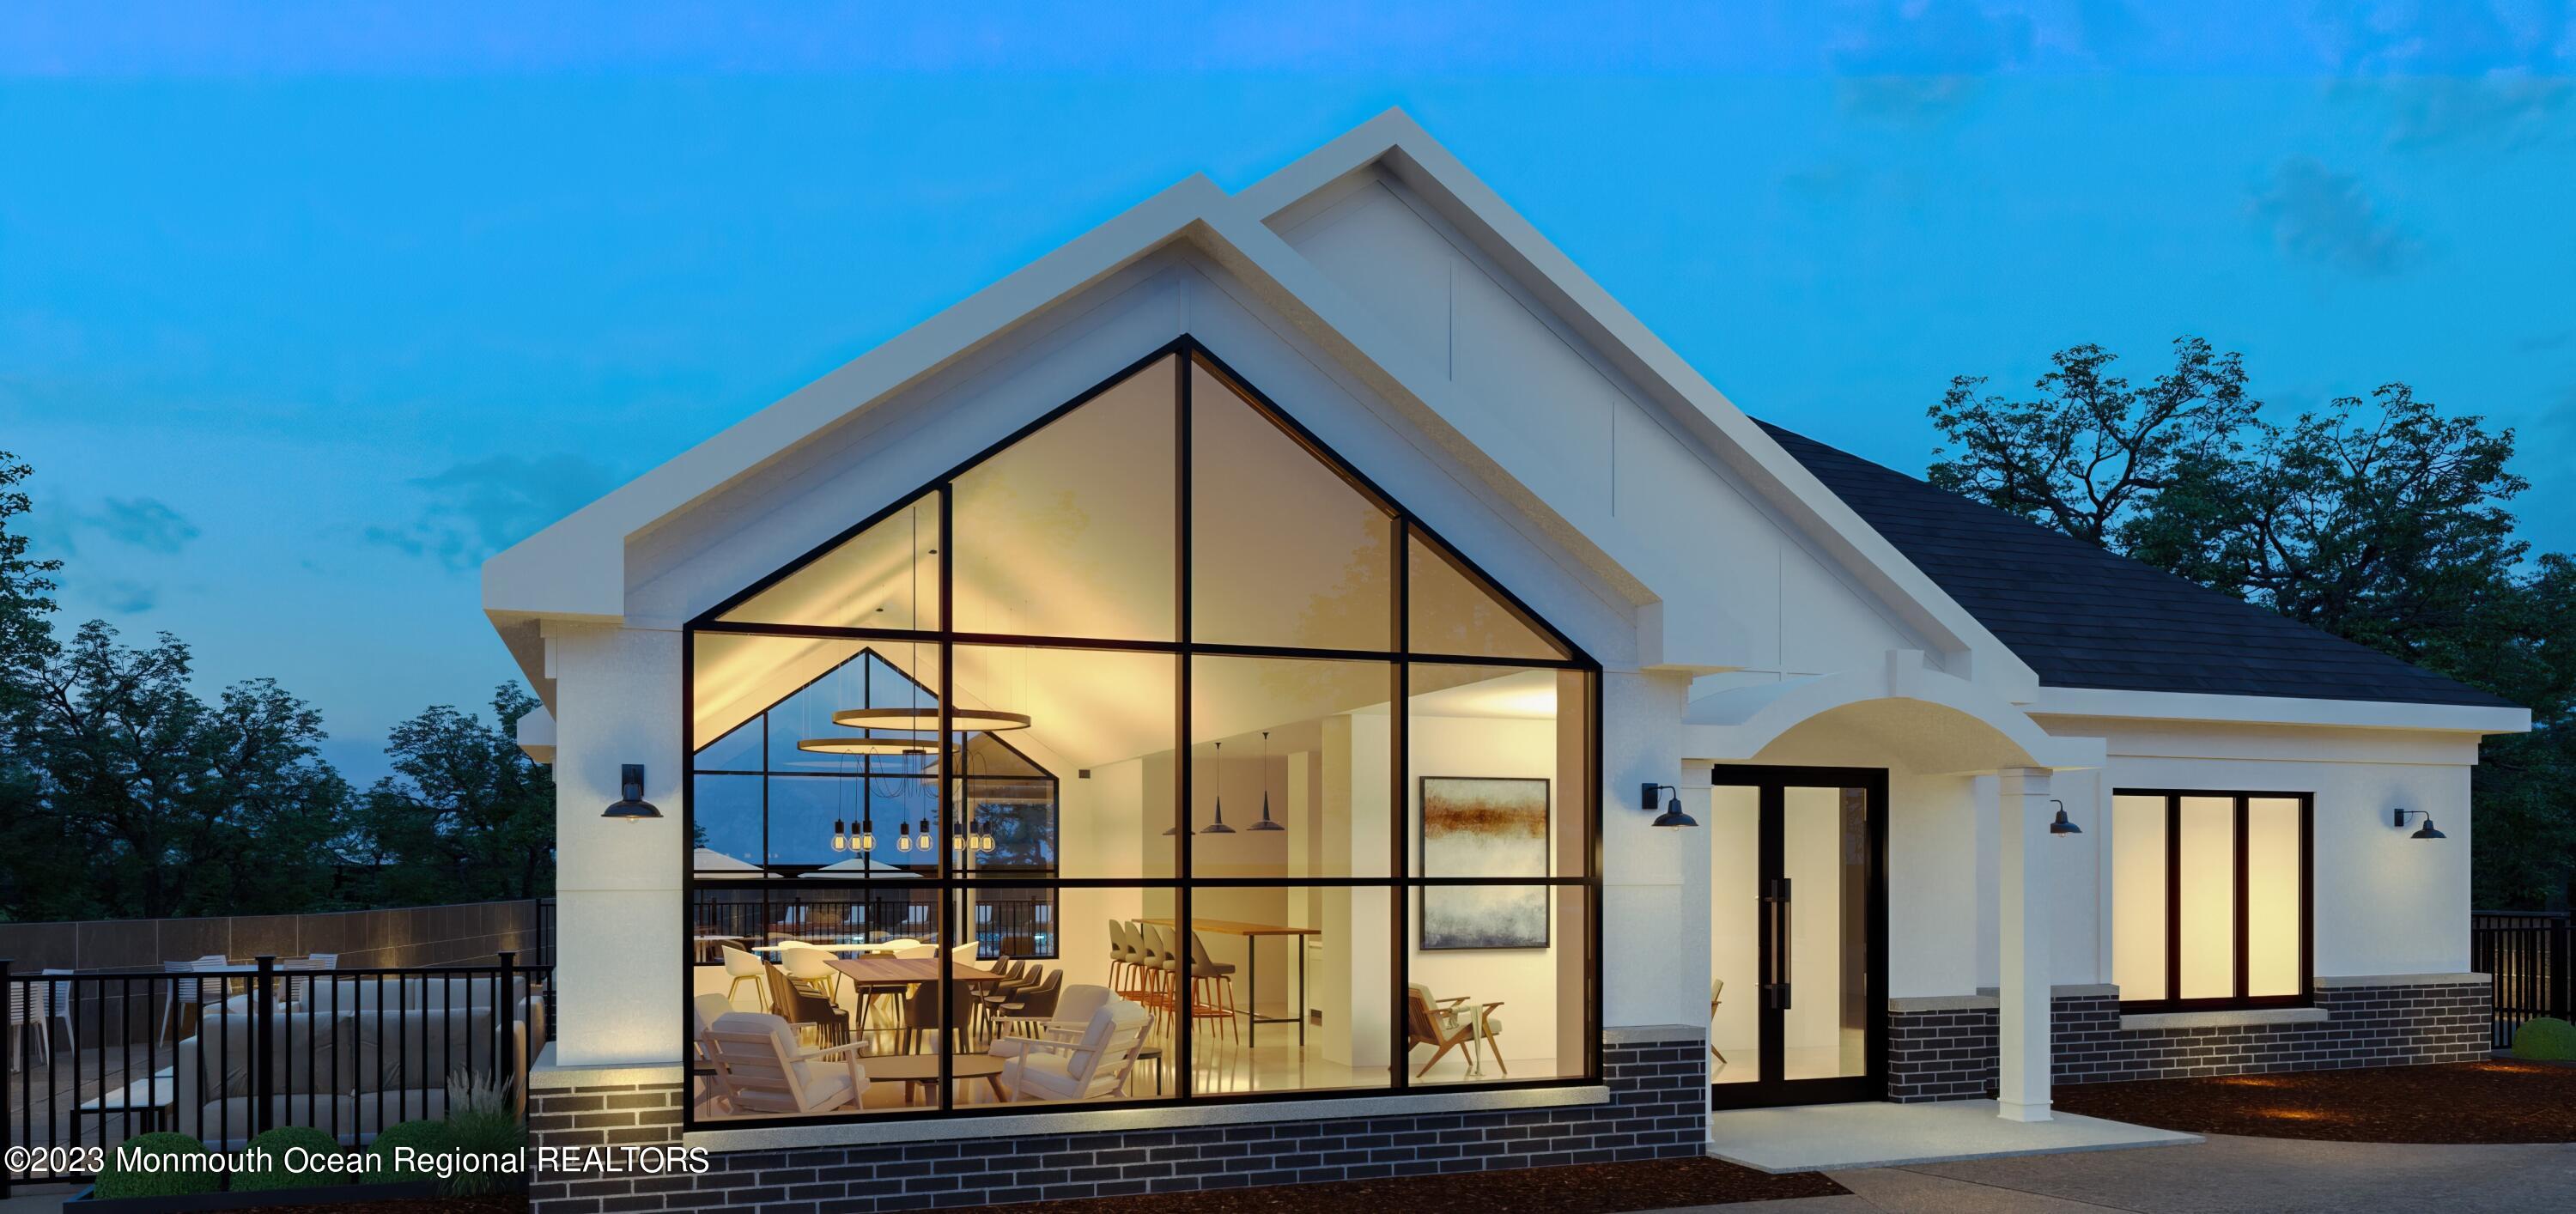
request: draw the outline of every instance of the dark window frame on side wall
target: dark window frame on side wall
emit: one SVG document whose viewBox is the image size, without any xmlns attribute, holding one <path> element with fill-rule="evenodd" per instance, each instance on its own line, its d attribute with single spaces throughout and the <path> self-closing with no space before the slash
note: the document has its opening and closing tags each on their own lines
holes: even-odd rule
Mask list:
<svg viewBox="0 0 2576 1214">
<path fill-rule="evenodd" d="M 1192 752 L 1191 659 L 1198 656 L 1386 662 L 1393 674 L 1392 703 L 1408 707 L 1395 715 L 1391 757 L 1389 874 L 1382 877 L 1194 877 L 1192 831 L 1176 834 L 1176 877 L 1161 878 L 1011 877 L 985 877 L 956 869 L 945 841 L 958 815 L 957 772 L 941 778 L 939 870 L 917 884 L 937 894 L 939 940 L 957 938 L 952 915 L 960 894 L 1025 888 L 1170 889 L 1178 919 L 1192 922 L 1192 888 L 1259 887 L 1386 890 L 1389 894 L 1391 1060 L 1386 1087 L 1205 1093 L 1193 1091 L 1195 1067 L 1174 1066 L 1169 1094 L 1071 1103 L 970 1105 L 957 1102 L 951 1051 L 938 1050 L 937 1101 L 928 1107 L 802 1117 L 700 1118 L 694 1100 L 684 1101 L 683 1128 L 775 1127 L 1047 1114 L 1107 1109 L 1362 1099 L 1418 1092 L 1500 1091 L 1594 1086 L 1602 1076 L 1601 665 L 1448 541 L 1426 526 L 1193 337 L 1185 335 L 1153 351 L 692 619 L 682 633 L 681 697 L 684 755 L 695 763 L 695 651 L 700 636 L 734 635 L 919 642 L 937 646 L 939 686 L 954 686 L 951 658 L 957 648 L 1001 646 L 1156 653 L 1175 657 L 1177 753 Z M 1168 358 L 1173 360 L 1177 439 L 1175 638 L 1169 641 L 970 632 L 954 627 L 954 481 L 1051 423 Z M 1384 512 L 1392 525 L 1389 647 L 1364 651 L 1195 641 L 1191 635 L 1191 384 L 1193 367 L 1214 377 Z M 1556 807 L 1579 823 L 1581 872 L 1537 878 L 1424 878 L 1410 863 L 1409 754 L 1403 724 L 1410 710 L 1410 671 L 1414 665 L 1558 670 L 1583 674 L 1581 704 L 1558 718 L 1581 736 L 1582 770 L 1557 774 L 1567 800 Z M 1540 1078 L 1414 1084 L 1408 1063 L 1407 990 L 1411 971 L 1412 891 L 1438 885 L 1542 886 L 1580 893 L 1586 910 L 1583 928 L 1567 945 L 1581 949 L 1582 1051 L 1576 1073 Z M 939 569 L 935 627 L 885 629 L 728 621 L 721 617 L 878 524 L 926 502 L 936 504 Z M 1554 659 L 1412 651 L 1410 640 L 1409 540 L 1415 535 L 1564 655 Z M 692 870 L 687 842 L 694 834 L 693 786 L 682 782 L 681 901 L 692 916 L 702 884 Z M 1193 763 L 1177 763 L 1174 826 L 1188 825 Z M 687 940 L 681 951 L 681 1023 L 687 1025 L 697 963 Z M 1191 1058 L 1196 1017 L 1176 1017 L 1170 1054 Z M 945 1030 L 953 1000 L 942 993 L 935 1003 Z M 693 1086 L 707 1071 L 693 1061 L 688 1070 Z M 952 707 L 941 698 L 936 708 L 945 727 Z"/>
<path fill-rule="evenodd" d="M 2313 792 L 2175 788 L 2114 788 L 2115 798 L 2160 798 L 2164 803 L 2164 998 L 2147 1000 L 2121 998 L 2121 1011 L 2133 1014 L 2199 1011 L 2304 1008 L 2314 1006 L 2314 796 Z M 2183 942 L 2181 881 L 2182 873 L 2181 801 L 2186 798 L 2225 799 L 2233 801 L 2232 960 L 2235 994 L 2217 997 L 2180 998 Z M 2253 996 L 2249 991 L 2250 801 L 2285 800 L 2298 802 L 2298 991 L 2294 994 Z M 2121 846 L 2116 832 L 2111 846 Z"/>
</svg>

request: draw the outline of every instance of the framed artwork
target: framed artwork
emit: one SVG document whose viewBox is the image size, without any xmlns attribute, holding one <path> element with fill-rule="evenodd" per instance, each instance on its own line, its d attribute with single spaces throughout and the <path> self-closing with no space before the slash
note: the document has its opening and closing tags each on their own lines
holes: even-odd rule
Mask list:
<svg viewBox="0 0 2576 1214">
<path fill-rule="evenodd" d="M 1540 778 L 1425 776 L 1419 782 L 1420 815 L 1417 842 L 1420 874 L 1427 877 L 1543 877 L 1549 875 L 1550 823 L 1550 781 Z M 1428 951 L 1548 948 L 1550 941 L 1550 888 L 1543 886 L 1505 886 L 1489 888 L 1427 887 L 1420 889 L 1418 920 L 1419 948 Z"/>
</svg>

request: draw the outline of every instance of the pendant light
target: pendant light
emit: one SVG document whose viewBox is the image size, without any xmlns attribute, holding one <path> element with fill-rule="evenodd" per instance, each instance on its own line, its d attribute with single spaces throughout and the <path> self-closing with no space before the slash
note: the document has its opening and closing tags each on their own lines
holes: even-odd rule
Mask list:
<svg viewBox="0 0 2576 1214">
<path fill-rule="evenodd" d="M 845 820 L 836 819 L 833 828 L 831 846 L 834 851 L 849 851 L 850 841 Z"/>
<path fill-rule="evenodd" d="M 1216 782 L 1214 786 L 1214 819 L 1211 825 L 1199 831 L 1201 835 L 1226 834 L 1237 833 L 1235 829 L 1225 824 L 1222 814 L 1222 742 L 1216 742 L 1215 749 Z"/>
<path fill-rule="evenodd" d="M 1248 832 L 1280 832 L 1287 829 L 1272 818 L 1268 782 L 1268 745 L 1269 731 L 1263 731 L 1263 756 L 1260 770 L 1262 787 L 1261 818 L 1245 828 Z"/>
<path fill-rule="evenodd" d="M 908 853 L 913 850 L 912 836 L 910 824 L 907 822 L 899 824 L 898 830 L 897 847 L 899 852 Z"/>
</svg>

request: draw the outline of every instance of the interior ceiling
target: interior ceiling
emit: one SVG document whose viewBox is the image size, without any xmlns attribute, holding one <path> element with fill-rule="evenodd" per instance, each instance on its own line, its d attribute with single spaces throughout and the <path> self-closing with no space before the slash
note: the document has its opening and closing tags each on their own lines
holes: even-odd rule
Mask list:
<svg viewBox="0 0 2576 1214">
<path fill-rule="evenodd" d="M 1168 640 L 1175 634 L 1175 443 L 1171 359 L 1161 360 L 955 478 L 952 625 L 962 632 Z M 1347 635 L 1353 619 L 1385 619 L 1384 541 L 1320 530 L 1323 516 L 1385 517 L 1226 389 L 1201 387 L 1193 398 L 1214 448 L 1194 486 L 1210 504 L 1194 542 L 1202 628 L 1249 629 L 1260 644 L 1377 649 L 1389 643 L 1382 625 L 1370 636 Z M 1175 657 L 1113 651 L 958 646 L 953 657 L 958 706 L 1029 714 L 1034 727 L 1008 733 L 1011 743 L 1058 772 L 1170 750 L 1175 735 Z M 726 613 L 727 621 L 888 628 L 935 628 L 939 611 L 936 497 L 892 515 Z M 1231 740 L 1343 713 L 1385 713 L 1393 688 L 1387 663 L 1200 657 L 1193 672 L 1194 740 Z M 703 634 L 696 638 L 694 728 L 701 742 L 714 740 L 868 648 L 937 693 L 937 648 L 929 643 Z M 1555 672 L 1415 665 L 1415 711 L 1440 715 L 1541 718 L 1555 714 Z M 1436 608 L 1443 617 L 1510 621 L 1488 600 Z"/>
</svg>

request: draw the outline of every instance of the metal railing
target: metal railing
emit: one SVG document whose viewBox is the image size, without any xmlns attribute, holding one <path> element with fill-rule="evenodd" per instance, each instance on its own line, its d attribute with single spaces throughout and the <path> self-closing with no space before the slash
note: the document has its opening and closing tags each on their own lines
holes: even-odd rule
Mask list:
<svg viewBox="0 0 2576 1214">
<path fill-rule="evenodd" d="M 15 1183 L 88 1180 L 108 1151 L 128 1138 L 160 1129 L 188 1134 L 217 1150 L 238 1150 L 255 1135 L 280 1126 L 314 1127 L 355 1148 L 398 1122 L 445 1116 L 451 1084 L 500 1088 L 523 1110 L 528 1068 L 549 1034 L 550 966 L 520 966 L 515 952 L 501 952 L 492 965 L 310 970 L 283 967 L 273 955 L 226 967 L 162 973 L 23 973 L 0 959 L 0 979 L 11 1013 L 6 1080 L 0 1087 L 0 1141 L 25 1165 L 0 1172 L 0 1197 Z"/>
<path fill-rule="evenodd" d="M 2492 1048 L 2507 1049 L 2520 1025 L 2540 1017 L 2576 1018 L 2576 938 L 2567 912 L 2475 912 L 2472 919 L 2471 963 L 2474 970 L 2492 976 Z"/>
<path fill-rule="evenodd" d="M 759 901 L 708 898 L 702 893 L 693 913 L 693 934 L 698 961 L 713 961 L 713 942 L 731 940 L 756 945 L 788 937 L 823 943 L 906 937 L 935 941 L 938 931 L 936 901 L 896 897 L 836 900 Z M 1057 956 L 1056 904 L 1050 896 L 1010 899 L 978 898 L 971 911 L 980 958 L 1052 959 Z"/>
</svg>

